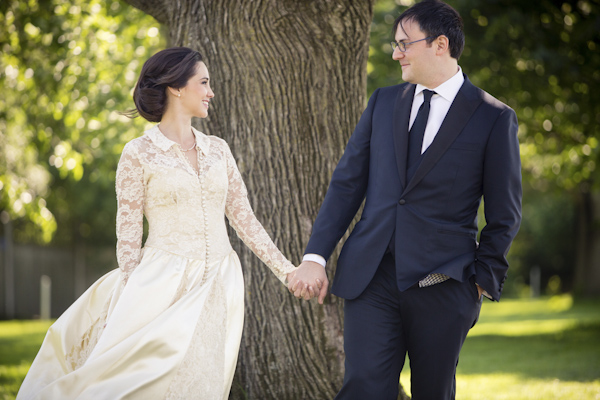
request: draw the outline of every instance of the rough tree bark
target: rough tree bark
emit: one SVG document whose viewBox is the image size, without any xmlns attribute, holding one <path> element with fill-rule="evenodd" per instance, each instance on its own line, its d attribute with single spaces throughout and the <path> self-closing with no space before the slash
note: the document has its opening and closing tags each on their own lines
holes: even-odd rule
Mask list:
<svg viewBox="0 0 600 400">
<path fill-rule="evenodd" d="M 255 212 L 279 247 L 293 263 L 299 263 L 331 174 L 365 105 L 366 89 L 366 67 L 373 0 L 319 0 L 309 1 L 287 0 L 126 0 L 132 5 L 153 16 L 168 29 L 170 46 L 190 46 L 202 52 L 208 67 L 215 95 L 208 119 L 197 123 L 204 132 L 224 138 L 230 146 L 245 180 Z M 232 234 L 232 241 L 242 261 L 246 288 L 246 316 L 243 336 L 231 399 L 332 399 L 339 388 L 343 377 L 342 301 L 330 295 L 322 308 L 314 301 L 307 303 L 296 300 Z M 328 272 L 333 273 L 333 261 Z"/>
</svg>

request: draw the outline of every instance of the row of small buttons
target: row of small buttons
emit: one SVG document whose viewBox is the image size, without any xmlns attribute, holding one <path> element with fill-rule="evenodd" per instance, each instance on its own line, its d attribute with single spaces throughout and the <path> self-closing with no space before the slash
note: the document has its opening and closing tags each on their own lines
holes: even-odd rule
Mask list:
<svg viewBox="0 0 600 400">
<path fill-rule="evenodd" d="M 200 184 L 200 188 L 202 192 L 201 199 L 201 206 L 203 214 L 205 225 L 205 231 L 204 231 L 206 251 L 205 252 L 205 264 L 204 271 L 201 283 L 202 286 L 207 278 L 209 266 L 210 239 L 208 234 L 209 230 L 209 224 L 206 212 L 206 192 L 204 189 L 204 176 L 199 174 L 198 178 Z M 200 167 L 200 158 L 198 153 L 198 163 Z"/>
</svg>

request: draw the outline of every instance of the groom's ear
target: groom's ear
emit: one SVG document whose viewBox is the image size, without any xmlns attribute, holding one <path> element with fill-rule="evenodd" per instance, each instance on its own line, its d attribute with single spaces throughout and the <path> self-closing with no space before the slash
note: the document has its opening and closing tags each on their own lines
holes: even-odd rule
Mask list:
<svg viewBox="0 0 600 400">
<path fill-rule="evenodd" d="M 439 55 L 443 54 L 443 53 L 448 51 L 449 53 L 449 39 L 444 35 L 440 35 L 433 41 L 432 45 L 435 46 L 436 54 Z"/>
</svg>

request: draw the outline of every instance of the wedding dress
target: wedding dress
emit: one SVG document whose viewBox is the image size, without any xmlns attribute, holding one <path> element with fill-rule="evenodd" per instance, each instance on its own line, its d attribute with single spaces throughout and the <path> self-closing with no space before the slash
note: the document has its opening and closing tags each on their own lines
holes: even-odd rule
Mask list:
<svg viewBox="0 0 600 400">
<path fill-rule="evenodd" d="M 119 267 L 100 278 L 51 326 L 16 399 L 66 400 L 71 399 L 109 400 L 124 399 L 227 399 L 232 382 L 242 333 L 244 310 L 244 286 L 239 259 L 229 243 L 224 215 L 243 241 L 283 282 L 294 267 L 278 250 L 254 215 L 248 201 L 246 189 L 228 145 L 222 139 L 194 130 L 199 170 L 195 171 L 178 145 L 164 136 L 156 126 L 125 146 L 117 171 L 116 184 L 118 204 L 117 227 L 117 256 Z M 142 249 L 143 214 L 149 223 L 148 237 Z"/>
</svg>

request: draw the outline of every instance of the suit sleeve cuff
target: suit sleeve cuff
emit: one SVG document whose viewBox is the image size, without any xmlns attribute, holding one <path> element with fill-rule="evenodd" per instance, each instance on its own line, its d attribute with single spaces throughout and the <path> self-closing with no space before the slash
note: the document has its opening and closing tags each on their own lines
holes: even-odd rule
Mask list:
<svg viewBox="0 0 600 400">
<path fill-rule="evenodd" d="M 310 253 L 304 255 L 302 261 L 310 261 L 315 262 L 323 266 L 324 267 L 326 266 L 326 262 L 325 258 L 317 254 L 310 254 Z"/>
</svg>

